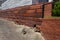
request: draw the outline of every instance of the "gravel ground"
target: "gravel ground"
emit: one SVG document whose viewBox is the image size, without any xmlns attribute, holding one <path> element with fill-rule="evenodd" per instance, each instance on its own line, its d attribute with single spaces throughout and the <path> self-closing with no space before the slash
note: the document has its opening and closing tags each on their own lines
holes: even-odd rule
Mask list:
<svg viewBox="0 0 60 40">
<path fill-rule="evenodd" d="M 42 37 L 41 33 L 35 32 L 34 29 L 31 28 L 24 25 L 18 25 L 13 22 L 5 20 L 6 19 L 0 19 L 0 40 L 44 40 L 43 35 Z"/>
</svg>

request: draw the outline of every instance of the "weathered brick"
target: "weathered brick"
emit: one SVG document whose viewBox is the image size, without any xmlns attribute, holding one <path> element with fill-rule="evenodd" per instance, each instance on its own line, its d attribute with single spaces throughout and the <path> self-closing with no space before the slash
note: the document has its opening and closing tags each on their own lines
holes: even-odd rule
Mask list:
<svg viewBox="0 0 60 40">
<path fill-rule="evenodd" d="M 38 13 L 42 12 L 42 9 L 37 9 L 37 11 Z"/>
<path fill-rule="evenodd" d="M 30 13 L 34 13 L 36 11 L 34 10 L 27 10 L 26 14 L 27 12 L 29 14 Z"/>
</svg>

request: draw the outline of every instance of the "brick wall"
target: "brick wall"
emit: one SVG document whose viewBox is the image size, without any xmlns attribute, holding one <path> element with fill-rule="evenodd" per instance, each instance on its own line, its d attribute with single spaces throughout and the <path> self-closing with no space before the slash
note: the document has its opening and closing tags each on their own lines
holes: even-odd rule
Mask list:
<svg viewBox="0 0 60 40">
<path fill-rule="evenodd" d="M 42 13 L 43 13 L 42 9 L 43 11 L 42 7 L 43 3 L 39 3 L 41 4 L 30 5 L 19 7 L 9 9 L 5 10 L 0 10 L 0 17 L 10 19 L 11 21 L 11 19 L 19 24 L 23 24 L 28 25 L 30 26 L 31 24 L 31 26 L 35 24 L 41 24 L 42 20 L 37 20 L 38 18 L 42 18 Z M 52 3 L 45 3 L 45 7 L 44 10 L 45 8 L 44 12 L 44 16 L 50 14 L 51 14 L 51 7 Z M 48 12 L 46 15 L 47 10 Z M 48 8 L 49 5 L 50 8 Z M 46 8 L 47 8 L 47 9 L 46 10 Z M 50 11 L 49 12 L 49 10 L 50 10 Z"/>
<path fill-rule="evenodd" d="M 46 4 L 48 3 L 45 3 L 44 10 L 44 18 L 50 17 L 52 14 L 52 4 L 50 3 Z"/>
<path fill-rule="evenodd" d="M 9 20 L 13 20 L 14 22 L 17 22 L 18 24 L 25 24 L 25 25 L 33 26 L 34 24 L 40 24 L 39 22 L 35 22 L 38 21 L 37 18 L 41 18 L 42 17 L 42 4 L 37 4 L 37 5 L 29 5 L 30 6 L 16 7 L 17 8 L 7 9 L 7 10 L 2 10 L 0 11 L 0 17 L 9 19 Z M 35 19 L 36 19 L 36 20 Z M 35 20 L 35 21 L 34 21 Z"/>
<path fill-rule="evenodd" d="M 42 19 L 42 25 L 40 27 L 40 31 L 41 29 L 46 40 L 60 40 L 60 18 L 52 18 L 48 19 Z"/>
</svg>

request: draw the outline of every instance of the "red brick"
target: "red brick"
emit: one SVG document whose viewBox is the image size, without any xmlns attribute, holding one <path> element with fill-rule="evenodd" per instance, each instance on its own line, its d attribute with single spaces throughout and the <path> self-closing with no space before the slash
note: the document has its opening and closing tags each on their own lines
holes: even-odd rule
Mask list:
<svg viewBox="0 0 60 40">
<path fill-rule="evenodd" d="M 30 13 L 34 13 L 36 11 L 34 10 L 27 10 L 26 14 L 27 12 L 29 14 Z"/>
</svg>

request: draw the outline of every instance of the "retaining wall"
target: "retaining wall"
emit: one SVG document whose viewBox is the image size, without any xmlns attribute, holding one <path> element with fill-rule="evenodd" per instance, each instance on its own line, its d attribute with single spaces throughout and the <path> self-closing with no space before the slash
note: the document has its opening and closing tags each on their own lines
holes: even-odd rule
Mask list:
<svg viewBox="0 0 60 40">
<path fill-rule="evenodd" d="M 27 5 L 28 6 L 16 7 L 16 8 L 7 9 L 7 10 L 0 10 L 0 18 L 6 18 L 14 21 L 14 22 L 17 22 L 18 24 L 23 24 L 23 25 L 25 24 L 25 25 L 33 26 L 34 24 L 38 24 L 41 25 L 42 20 L 38 20 L 40 18 L 44 17 L 45 15 L 48 15 L 49 16 L 50 15 L 51 16 L 50 14 L 51 14 L 51 11 L 52 11 L 52 3 L 45 3 L 43 4 L 43 3 L 40 3 L 41 4 Z M 43 9 L 43 5 L 44 5 L 44 9 Z M 46 14 L 46 13 L 48 13 Z M 49 15 L 48 15 L 49 14 Z"/>
</svg>

